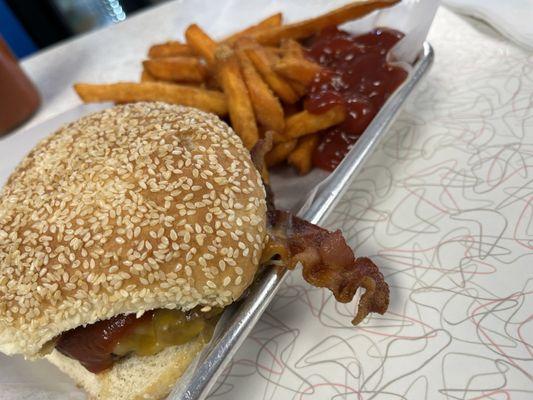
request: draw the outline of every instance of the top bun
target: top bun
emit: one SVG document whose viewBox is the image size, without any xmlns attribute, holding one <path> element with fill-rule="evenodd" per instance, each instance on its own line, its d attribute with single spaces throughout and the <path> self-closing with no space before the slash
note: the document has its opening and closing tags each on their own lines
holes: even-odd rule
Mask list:
<svg viewBox="0 0 533 400">
<path fill-rule="evenodd" d="M 265 194 L 261 179 L 240 139 L 229 126 L 215 116 L 195 109 L 158 103 L 136 103 L 111 108 L 88 116 L 66 126 L 36 146 L 17 168 L 0 194 L 0 351 L 7 354 L 22 353 L 28 356 L 36 356 L 44 344 L 64 331 L 123 313 L 138 313 L 157 308 L 175 308 L 186 310 L 203 305 L 206 312 L 211 306 L 224 307 L 239 297 L 251 282 L 257 269 L 266 235 L 266 213 Z"/>
</svg>

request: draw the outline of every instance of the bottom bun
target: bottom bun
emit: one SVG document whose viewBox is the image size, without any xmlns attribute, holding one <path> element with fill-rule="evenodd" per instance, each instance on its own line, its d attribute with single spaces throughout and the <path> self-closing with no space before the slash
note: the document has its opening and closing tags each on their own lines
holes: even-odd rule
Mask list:
<svg viewBox="0 0 533 400">
<path fill-rule="evenodd" d="M 177 381 L 183 374 L 189 365 L 206 344 L 206 339 L 202 335 L 183 345 L 170 347 L 155 355 L 142 357 L 132 356 L 118 362 L 110 369 L 98 374 L 94 374 L 85 369 L 78 361 L 65 356 L 54 349 L 52 353 L 46 356 L 46 359 L 72 378 L 75 382 L 89 393 L 90 399 L 99 400 L 114 400 L 161 399 L 168 395 Z"/>
</svg>

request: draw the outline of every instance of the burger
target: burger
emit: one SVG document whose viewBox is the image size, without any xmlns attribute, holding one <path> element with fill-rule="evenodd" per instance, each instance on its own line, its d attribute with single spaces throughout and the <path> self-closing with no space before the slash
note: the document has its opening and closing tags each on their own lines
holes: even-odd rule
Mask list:
<svg viewBox="0 0 533 400">
<path fill-rule="evenodd" d="M 355 258 L 339 232 L 330 232 L 275 209 L 259 172 L 261 168 L 230 127 L 217 117 L 195 109 L 161 103 L 135 103 L 115 107 L 87 116 L 62 128 L 36 146 L 12 173 L 0 195 L 0 351 L 8 355 L 21 354 L 29 359 L 46 358 L 97 399 L 163 398 L 209 339 L 217 319 L 225 307 L 241 298 L 259 269 L 272 263 L 289 269 L 301 264 L 306 281 L 332 290 L 337 301 L 350 301 L 358 287 L 365 287 L 354 322 L 358 322 L 370 312 L 385 312 L 388 302 L 388 288 L 376 266 L 369 259 Z"/>
</svg>

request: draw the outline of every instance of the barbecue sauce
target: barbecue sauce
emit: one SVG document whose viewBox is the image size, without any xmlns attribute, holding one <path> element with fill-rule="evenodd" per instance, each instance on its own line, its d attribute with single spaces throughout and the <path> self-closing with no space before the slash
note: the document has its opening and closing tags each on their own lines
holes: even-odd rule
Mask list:
<svg viewBox="0 0 533 400">
<path fill-rule="evenodd" d="M 390 95 L 400 86 L 407 76 L 405 69 L 387 63 L 387 53 L 403 36 L 402 32 L 381 28 L 357 36 L 332 26 L 309 40 L 308 57 L 323 66 L 325 70 L 317 75 L 310 87 L 309 94 L 305 100 L 305 107 L 309 112 L 318 114 L 326 111 L 336 105 L 343 105 L 347 111 L 347 118 L 343 123 L 322 132 L 321 141 L 313 155 L 313 165 L 329 171 L 334 170 L 364 131 Z"/>
</svg>

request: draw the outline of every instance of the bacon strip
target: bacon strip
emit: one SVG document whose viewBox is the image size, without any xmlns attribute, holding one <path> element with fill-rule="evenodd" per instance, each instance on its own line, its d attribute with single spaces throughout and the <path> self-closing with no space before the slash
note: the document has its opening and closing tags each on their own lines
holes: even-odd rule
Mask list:
<svg viewBox="0 0 533 400">
<path fill-rule="evenodd" d="M 352 321 L 352 325 L 357 325 L 371 312 L 382 314 L 386 312 L 389 302 L 389 288 L 377 266 L 369 258 L 355 258 L 353 251 L 346 243 L 340 231 L 330 232 L 326 230 L 292 215 L 287 212 L 270 209 L 269 214 L 271 240 L 264 253 L 263 259 L 277 254 L 286 268 L 293 270 L 299 262 L 303 267 L 303 277 L 307 282 L 316 287 L 326 287 L 332 291 L 337 301 L 345 303 L 351 302 L 359 286 L 365 288 L 365 292 L 360 299 L 357 313 Z"/>
<path fill-rule="evenodd" d="M 251 158 L 256 168 L 260 173 L 266 190 L 270 190 L 269 184 L 269 173 L 265 161 L 265 157 L 268 152 L 272 149 L 273 143 L 273 133 L 270 131 L 266 131 L 264 138 L 258 140 L 254 146 L 250 151 Z"/>
<path fill-rule="evenodd" d="M 267 216 L 270 238 L 269 242 L 263 251 L 261 263 L 265 263 L 275 257 L 280 258 L 284 267 L 293 270 L 299 262 L 303 267 L 303 277 L 308 283 L 316 287 L 325 287 L 331 290 L 338 302 L 347 303 L 352 301 L 358 288 L 362 287 L 366 290 L 359 301 L 357 313 L 352 321 L 353 326 L 359 324 L 369 313 L 376 312 L 383 315 L 389 306 L 389 288 L 377 266 L 368 258 L 356 258 L 352 250 L 347 244 L 340 231 L 331 232 L 299 218 L 285 211 L 275 210 L 274 195 L 268 183 L 264 178 L 263 183 L 265 187 L 268 212 Z M 264 139 L 259 141 L 251 151 L 252 161 L 259 171 L 265 170 L 264 156 L 272 147 L 272 136 L 268 133 Z"/>
</svg>

